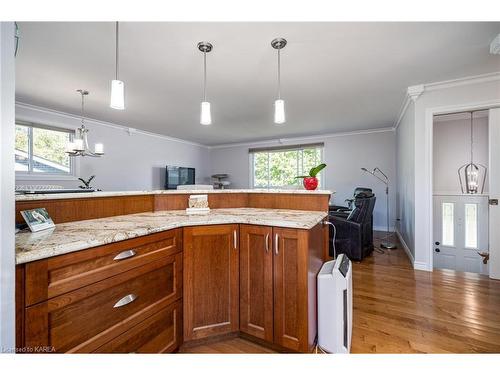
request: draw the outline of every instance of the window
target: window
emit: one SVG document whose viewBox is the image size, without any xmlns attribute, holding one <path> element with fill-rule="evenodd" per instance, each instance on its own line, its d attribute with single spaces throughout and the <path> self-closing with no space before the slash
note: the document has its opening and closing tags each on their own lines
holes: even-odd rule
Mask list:
<svg viewBox="0 0 500 375">
<path fill-rule="evenodd" d="M 302 187 L 302 180 L 294 177 L 301 175 L 307 175 L 312 167 L 316 166 L 321 163 L 322 157 L 323 144 L 312 144 L 310 145 L 302 145 L 274 148 L 250 149 L 250 156 L 252 175 L 252 186 L 255 188 L 285 188 L 296 189 Z M 323 186 L 321 173 L 318 174 L 319 186 Z"/>
<path fill-rule="evenodd" d="M 465 247 L 470 248 L 477 249 L 478 245 L 477 232 L 477 226 L 478 228 L 477 221 L 478 219 L 477 204 L 465 204 Z"/>
<path fill-rule="evenodd" d="M 73 133 L 71 130 L 57 129 L 31 124 L 17 122 L 15 128 L 15 170 L 17 176 L 26 176 L 30 178 L 37 176 L 44 176 L 44 178 L 52 176 L 58 177 L 74 175 L 74 162 L 65 152 L 65 148 L 68 142 L 73 139 Z"/>
<path fill-rule="evenodd" d="M 454 203 L 442 203 L 442 242 L 443 246 L 454 246 Z"/>
</svg>

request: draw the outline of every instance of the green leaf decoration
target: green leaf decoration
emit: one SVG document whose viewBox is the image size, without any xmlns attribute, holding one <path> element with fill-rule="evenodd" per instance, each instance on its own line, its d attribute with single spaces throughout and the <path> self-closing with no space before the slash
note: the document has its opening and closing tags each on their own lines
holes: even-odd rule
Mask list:
<svg viewBox="0 0 500 375">
<path fill-rule="evenodd" d="M 324 163 L 321 164 L 315 167 L 311 168 L 310 172 L 309 173 L 311 177 L 316 177 L 318 173 L 326 167 L 326 164 Z"/>
</svg>

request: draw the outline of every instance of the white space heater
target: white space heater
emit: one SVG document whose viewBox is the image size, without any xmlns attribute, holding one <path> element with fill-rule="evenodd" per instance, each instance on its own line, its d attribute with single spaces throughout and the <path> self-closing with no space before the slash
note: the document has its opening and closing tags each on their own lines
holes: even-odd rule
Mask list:
<svg viewBox="0 0 500 375">
<path fill-rule="evenodd" d="M 321 349 L 329 353 L 349 353 L 351 345 L 352 325 L 352 267 L 351 262 L 344 254 L 340 254 L 336 260 L 331 261 L 324 263 L 317 277 L 318 307 L 318 344 Z"/>
</svg>

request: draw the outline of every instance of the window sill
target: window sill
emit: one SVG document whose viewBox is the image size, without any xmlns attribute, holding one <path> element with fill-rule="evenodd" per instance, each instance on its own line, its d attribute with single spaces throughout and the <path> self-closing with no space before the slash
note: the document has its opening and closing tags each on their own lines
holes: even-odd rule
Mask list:
<svg viewBox="0 0 500 375">
<path fill-rule="evenodd" d="M 35 181 L 77 181 L 78 179 L 76 176 L 72 175 L 65 175 L 43 174 L 34 174 L 16 173 L 15 178 L 17 182 L 17 180 L 22 181 L 30 181 L 28 180 Z"/>
</svg>

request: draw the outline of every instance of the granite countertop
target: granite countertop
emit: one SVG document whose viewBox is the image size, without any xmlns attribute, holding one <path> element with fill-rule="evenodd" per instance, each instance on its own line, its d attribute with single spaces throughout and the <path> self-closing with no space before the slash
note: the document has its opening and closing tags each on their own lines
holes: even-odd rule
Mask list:
<svg viewBox="0 0 500 375">
<path fill-rule="evenodd" d="M 296 189 L 294 190 L 284 189 L 215 189 L 213 190 L 162 190 L 140 191 L 106 191 L 83 193 L 71 193 L 37 194 L 17 194 L 15 197 L 16 201 L 44 200 L 59 199 L 87 198 L 96 197 L 128 196 L 139 195 L 181 194 L 201 194 L 224 193 L 261 193 L 284 194 L 305 194 L 330 195 L 333 193 L 328 190 L 317 190 L 311 191 L 303 189 Z"/>
<path fill-rule="evenodd" d="M 16 264 L 20 264 L 68 253 L 106 244 L 176 228 L 190 226 L 220 224 L 250 224 L 305 229 L 310 229 L 323 220 L 328 212 L 316 211 L 306 211 L 274 209 L 238 208 L 230 208 L 226 209 L 212 209 L 208 214 L 197 214 L 189 215 L 183 210 L 149 212 L 57 224 L 55 228 L 35 233 L 25 230 L 16 234 Z"/>
</svg>

